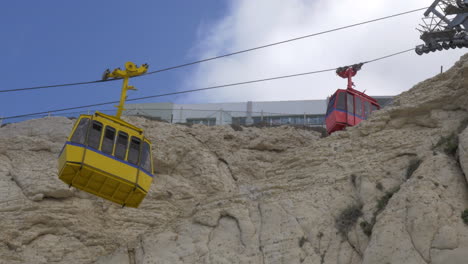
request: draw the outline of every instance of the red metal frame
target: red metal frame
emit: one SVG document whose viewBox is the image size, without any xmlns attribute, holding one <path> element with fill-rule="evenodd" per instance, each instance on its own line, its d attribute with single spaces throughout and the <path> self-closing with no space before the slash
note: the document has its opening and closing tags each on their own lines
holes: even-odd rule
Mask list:
<svg viewBox="0 0 468 264">
<path fill-rule="evenodd" d="M 341 77 L 346 79 L 347 77 L 348 81 L 347 89 L 353 89 L 351 88 L 355 85 L 354 84 L 352 81 L 352 77 L 353 77 L 357 74 L 357 70 L 353 70 L 355 69 L 353 67 L 349 67 L 346 69 L 341 71 L 337 71 L 337 74 Z"/>
<path fill-rule="evenodd" d="M 376 99 L 373 98 L 360 91 L 353 89 L 354 84 L 352 79 L 361 68 L 362 64 L 355 65 L 337 69 L 337 75 L 348 80 L 347 90 L 339 89 L 333 94 L 331 98 L 335 97 L 333 105 L 327 105 L 327 111 L 326 122 L 327 132 L 330 134 L 336 131 L 342 130 L 348 126 L 353 126 L 359 124 L 362 120 L 367 119 L 372 112 L 372 105 L 379 109 L 381 108 Z M 344 109 L 338 109 L 337 106 L 340 94 L 345 94 L 344 101 Z M 352 101 L 353 105 L 353 113 L 348 113 L 348 94 L 353 95 Z M 356 114 L 356 101 L 358 97 L 361 102 L 361 110 L 359 111 L 361 115 Z M 368 102 L 368 116 L 365 115 L 366 111 L 365 102 Z"/>
</svg>

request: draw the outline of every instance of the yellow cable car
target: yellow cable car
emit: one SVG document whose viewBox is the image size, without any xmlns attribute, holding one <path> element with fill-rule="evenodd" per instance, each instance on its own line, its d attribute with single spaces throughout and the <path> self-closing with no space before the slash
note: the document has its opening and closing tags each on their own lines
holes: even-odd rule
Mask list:
<svg viewBox="0 0 468 264">
<path fill-rule="evenodd" d="M 111 116 L 98 112 L 93 115 L 80 115 L 71 133 L 60 154 L 58 164 L 60 179 L 71 186 L 93 194 L 124 206 L 137 208 L 147 194 L 153 180 L 153 170 L 151 150 L 151 143 L 143 134 L 143 130 L 120 119 L 122 113 L 127 89 L 135 89 L 128 85 L 128 78 L 145 73 L 148 65 L 137 68 L 133 63 L 127 62 L 125 71 L 118 69 L 111 73 L 107 72 L 106 77 L 123 78 L 124 82 L 121 99 L 116 116 Z"/>
</svg>

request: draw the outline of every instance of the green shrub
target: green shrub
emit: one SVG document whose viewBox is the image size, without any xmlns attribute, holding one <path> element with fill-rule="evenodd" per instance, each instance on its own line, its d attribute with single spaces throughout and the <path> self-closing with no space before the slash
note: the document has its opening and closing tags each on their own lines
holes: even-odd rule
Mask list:
<svg viewBox="0 0 468 264">
<path fill-rule="evenodd" d="M 468 127 L 468 118 L 465 119 L 461 121 L 459 126 L 457 130 L 458 134 L 460 134 L 465 129 Z"/>
<path fill-rule="evenodd" d="M 307 130 L 316 131 L 314 132 L 319 132 L 321 134 L 321 138 L 327 137 L 328 135 L 326 128 L 320 127 L 312 127 L 304 126 L 300 126 L 299 128 Z"/>
<path fill-rule="evenodd" d="M 467 209 L 463 211 L 461 215 L 462 220 L 463 218 L 464 223 L 468 225 L 468 209 Z"/>
<path fill-rule="evenodd" d="M 406 179 L 410 179 L 413 174 L 419 167 L 422 162 L 421 160 L 417 159 L 413 160 L 411 160 L 409 165 L 406 171 Z"/>
<path fill-rule="evenodd" d="M 357 176 L 355 174 L 351 174 L 350 179 L 353 186 L 356 187 L 356 182 Z"/>
<path fill-rule="evenodd" d="M 372 223 L 366 222 L 368 221 L 364 221 L 360 223 L 360 225 L 364 233 L 365 234 L 369 237 L 371 236 L 373 227 L 375 223 L 375 221 L 372 221 Z"/>
<path fill-rule="evenodd" d="M 243 131 L 243 130 L 242 126 L 241 126 L 237 124 L 231 124 L 231 128 L 235 131 Z"/>
<path fill-rule="evenodd" d="M 456 134 L 454 133 L 452 133 L 452 134 L 446 137 L 441 137 L 439 141 L 437 143 L 433 148 L 434 151 L 436 149 L 441 150 L 448 155 L 455 155 L 456 152 L 458 148 L 458 138 Z"/>
<path fill-rule="evenodd" d="M 383 186 L 381 182 L 377 182 L 376 184 L 376 188 L 381 191 L 385 190 L 384 189 Z"/>
<path fill-rule="evenodd" d="M 317 235 L 317 238 L 321 239 L 324 235 L 323 233 L 319 231 Z"/>
<path fill-rule="evenodd" d="M 377 211 L 375 212 L 375 216 L 377 216 L 380 212 L 384 210 L 387 205 L 389 201 L 395 193 L 399 191 L 400 187 L 399 186 L 389 191 L 377 201 Z"/>
<path fill-rule="evenodd" d="M 356 223 L 359 217 L 363 215 L 361 208 L 362 208 L 362 205 L 351 205 L 343 210 L 339 215 L 336 220 L 336 227 L 340 233 L 344 236 L 346 236 L 346 235 Z"/>
<path fill-rule="evenodd" d="M 306 244 L 304 243 L 308 241 L 306 237 L 302 236 L 299 240 L 299 247 L 303 247 L 303 245 Z"/>
<path fill-rule="evenodd" d="M 452 134 L 452 136 L 448 138 L 447 142 L 444 148 L 444 152 L 447 154 L 451 155 L 455 155 L 456 151 L 457 151 L 459 142 L 458 141 L 458 137 L 454 134 Z"/>
<path fill-rule="evenodd" d="M 377 209 L 373 214 L 372 218 L 370 222 L 364 221 L 360 223 L 360 226 L 364 234 L 365 234 L 369 237 L 371 236 L 373 228 L 376 222 L 376 219 L 379 213 L 383 211 L 394 194 L 400 190 L 400 189 L 399 185 L 391 190 L 385 193 L 385 195 L 380 198 L 377 202 Z M 468 209 L 467 211 L 467 220 L 468 218 Z"/>
<path fill-rule="evenodd" d="M 370 223 L 366 221 L 361 222 L 360 225 L 361 229 L 362 229 L 364 234 L 365 234 L 369 237 L 371 236 L 373 228 L 376 222 L 376 219 L 379 213 L 380 213 L 384 210 L 387 205 L 389 201 L 395 193 L 399 191 L 400 187 L 399 186 L 385 193 L 385 195 L 380 198 L 377 202 L 377 209 L 373 214 L 373 216 Z"/>
</svg>

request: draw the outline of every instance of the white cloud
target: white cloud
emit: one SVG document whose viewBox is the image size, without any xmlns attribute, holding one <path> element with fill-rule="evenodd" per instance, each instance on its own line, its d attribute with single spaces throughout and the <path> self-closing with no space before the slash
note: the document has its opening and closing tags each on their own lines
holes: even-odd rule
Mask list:
<svg viewBox="0 0 468 264">
<path fill-rule="evenodd" d="M 424 11 L 340 31 L 301 40 L 201 64 L 196 67 L 191 76 L 184 81 L 185 89 L 197 88 L 325 69 L 361 62 L 414 47 L 420 43 L 419 34 L 416 30 Z M 224 18 L 213 25 L 200 27 L 199 40 L 195 49 L 196 57 L 200 59 L 249 48 L 334 28 L 430 5 L 433 0 L 392 1 L 343 0 L 339 1 L 314 0 L 232 0 L 228 12 Z M 395 95 L 410 88 L 415 84 L 438 73 L 442 64 L 446 70 L 465 52 L 466 50 L 451 50 L 419 56 L 412 52 L 370 64 L 364 66 L 355 79 L 358 90 L 365 90 L 372 95 Z M 182 98 L 182 102 L 225 102 L 242 101 L 322 99 L 333 93 L 337 88 L 346 88 L 346 80 L 340 78 L 333 72 L 227 88 L 188 95 Z"/>
</svg>

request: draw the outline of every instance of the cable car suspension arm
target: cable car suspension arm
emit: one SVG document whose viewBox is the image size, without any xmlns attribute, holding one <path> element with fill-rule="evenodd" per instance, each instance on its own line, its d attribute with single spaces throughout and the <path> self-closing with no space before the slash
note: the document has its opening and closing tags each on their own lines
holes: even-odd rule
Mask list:
<svg viewBox="0 0 468 264">
<path fill-rule="evenodd" d="M 122 114 L 125 109 L 124 108 L 125 101 L 127 98 L 127 94 L 126 96 L 128 90 L 136 90 L 135 86 L 129 86 L 128 83 L 129 78 L 145 74 L 148 68 L 148 64 L 144 64 L 138 67 L 132 62 L 125 62 L 125 70 L 121 70 L 120 68 L 114 69 L 111 73 L 108 68 L 104 73 L 102 79 L 106 80 L 110 78 L 123 79 L 123 83 L 119 105 L 116 106 L 118 110 L 115 117 L 120 118 Z"/>
<path fill-rule="evenodd" d="M 358 63 L 360 64 L 355 64 L 350 66 L 346 66 L 337 68 L 336 73 L 341 77 L 346 79 L 347 77 L 348 81 L 347 89 L 353 89 L 354 84 L 352 80 L 352 79 L 362 67 L 364 63 Z"/>
</svg>

